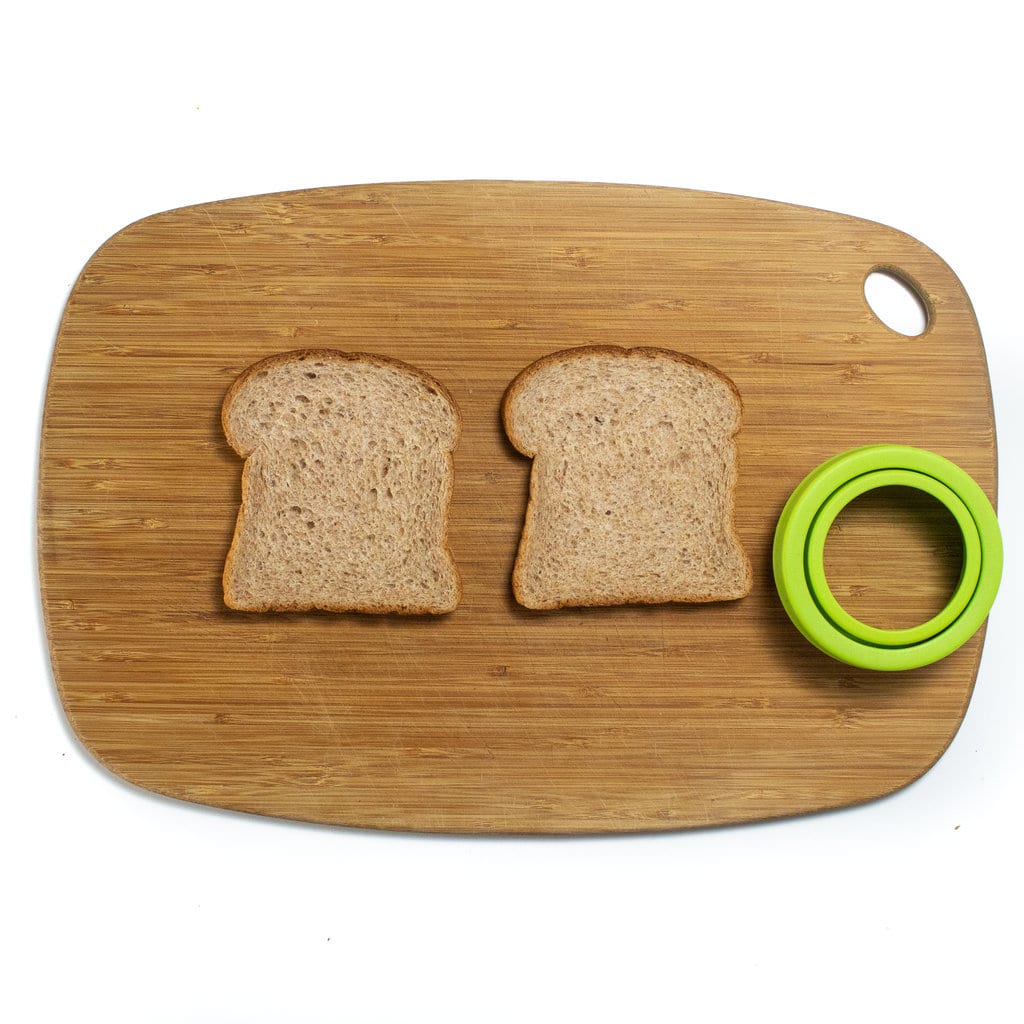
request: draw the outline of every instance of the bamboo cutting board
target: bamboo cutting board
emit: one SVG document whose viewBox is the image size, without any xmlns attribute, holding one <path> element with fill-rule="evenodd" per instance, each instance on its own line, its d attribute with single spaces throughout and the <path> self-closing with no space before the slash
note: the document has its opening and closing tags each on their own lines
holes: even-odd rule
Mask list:
<svg viewBox="0 0 1024 1024">
<path fill-rule="evenodd" d="M 55 347 L 42 431 L 39 501 L 39 558 L 44 611 L 59 694 L 79 739 L 108 769 L 144 788 L 204 804 L 318 822 L 423 831 L 561 833 L 665 829 L 771 818 L 858 803 L 897 790 L 927 771 L 951 740 L 965 713 L 982 651 L 982 632 L 945 661 L 908 673 L 876 674 L 843 666 L 808 645 L 787 620 L 774 589 L 769 558 L 776 517 L 800 478 L 831 455 L 857 445 L 889 442 L 931 448 L 962 466 L 995 498 L 994 422 L 984 352 L 968 297 L 950 269 L 922 244 L 890 228 L 836 214 L 749 199 L 671 189 L 583 184 L 460 182 L 333 188 L 232 200 L 158 214 L 123 229 L 91 258 L 70 296 Z M 223 603 L 220 577 L 238 509 L 242 463 L 225 442 L 218 417 L 226 389 L 245 367 L 269 354 L 313 346 L 372 352 L 404 359 L 443 381 L 463 411 L 449 535 L 465 591 L 455 613 L 434 617 L 233 613 Z M 580 344 L 655 345 L 698 356 L 732 377 L 744 400 L 735 526 L 754 567 L 754 592 L 737 603 L 528 611 L 514 603 L 509 583 L 532 467 L 505 439 L 498 414 L 504 389 L 521 369 L 543 354 Z M 941 607 L 958 573 L 958 538 L 945 516 L 919 497 L 881 492 L 850 507 L 829 538 L 828 569 L 840 601 L 878 626 L 910 625 Z M 863 295 L 866 275 L 881 266 L 912 282 L 928 310 L 928 329 L 915 339 L 896 334 L 875 318 Z"/>
</svg>

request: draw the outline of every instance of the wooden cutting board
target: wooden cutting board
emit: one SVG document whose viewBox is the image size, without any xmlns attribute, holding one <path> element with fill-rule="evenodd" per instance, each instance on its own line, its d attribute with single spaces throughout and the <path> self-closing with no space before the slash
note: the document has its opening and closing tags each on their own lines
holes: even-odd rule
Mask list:
<svg viewBox="0 0 1024 1024">
<path fill-rule="evenodd" d="M 53 358 L 42 431 L 39 497 L 39 558 L 43 604 L 59 695 L 79 739 L 109 770 L 138 785 L 177 798 L 267 815 L 357 826 L 452 832 L 565 833 L 665 829 L 762 819 L 848 805 L 890 793 L 917 778 L 939 758 L 964 717 L 982 653 L 982 632 L 945 661 L 909 673 L 875 674 L 838 664 L 806 643 L 785 617 L 771 580 L 770 547 L 778 512 L 803 475 L 831 455 L 855 445 L 888 442 L 927 447 L 962 465 L 995 500 L 995 428 L 984 352 L 968 296 L 948 266 L 915 239 L 872 222 L 765 201 L 671 189 L 584 184 L 457 182 L 333 188 L 232 200 L 158 214 L 121 230 L 89 260 L 67 303 Z M 239 371 L 268 354 L 313 346 L 393 355 L 423 368 L 451 389 L 465 420 L 456 462 L 450 541 L 465 584 L 461 607 L 443 617 L 232 613 L 222 602 L 221 573 L 238 509 L 241 465 L 219 428 L 220 401 Z M 743 396 L 736 526 L 755 570 L 753 594 L 732 604 L 527 611 L 515 604 L 509 586 L 531 466 L 504 438 L 498 411 L 505 386 L 532 360 L 558 349 L 592 343 L 665 346 L 706 360 L 730 376 Z M 829 538 L 828 568 L 840 601 L 878 626 L 910 625 L 941 607 L 958 574 L 959 539 L 944 513 L 913 495 L 881 492 L 850 507 Z M 930 315 L 927 331 L 911 339 L 884 327 L 865 302 L 864 278 L 875 268 L 891 268 L 915 286 Z"/>
</svg>

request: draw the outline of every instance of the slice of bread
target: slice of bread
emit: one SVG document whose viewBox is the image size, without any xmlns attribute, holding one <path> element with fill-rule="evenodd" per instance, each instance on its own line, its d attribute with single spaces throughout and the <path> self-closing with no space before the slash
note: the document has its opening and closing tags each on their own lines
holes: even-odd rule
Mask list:
<svg viewBox="0 0 1024 1024">
<path fill-rule="evenodd" d="M 224 600 L 230 608 L 249 611 L 310 610 L 417 613 L 444 613 L 456 608 L 462 589 L 447 541 L 447 524 L 453 481 L 452 455 L 462 427 L 458 408 L 444 387 L 425 372 L 399 361 L 375 355 L 324 350 L 306 350 L 278 354 L 248 367 L 230 387 L 222 405 L 222 424 L 227 441 L 244 460 L 241 506 L 223 574 Z"/>
<path fill-rule="evenodd" d="M 532 609 L 636 603 L 701 602 L 738 599 L 749 593 L 752 581 L 751 567 L 732 525 L 737 458 L 733 439 L 740 426 L 742 401 L 730 379 L 706 363 L 667 349 L 595 346 L 571 349 L 546 356 L 524 369 L 507 389 L 502 409 L 506 433 L 517 450 L 533 458 L 529 500 L 513 574 L 513 590 L 518 603 Z"/>
</svg>

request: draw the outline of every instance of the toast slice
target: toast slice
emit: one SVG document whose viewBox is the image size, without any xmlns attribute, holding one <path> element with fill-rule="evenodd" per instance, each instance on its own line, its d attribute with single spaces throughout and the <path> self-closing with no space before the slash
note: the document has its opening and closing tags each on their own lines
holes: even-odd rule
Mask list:
<svg viewBox="0 0 1024 1024">
<path fill-rule="evenodd" d="M 442 614 L 456 608 L 462 589 L 446 537 L 453 478 L 452 454 L 460 434 L 461 418 L 454 400 L 436 379 L 404 362 L 375 355 L 324 350 L 305 350 L 277 354 L 248 367 L 231 386 L 222 405 L 222 424 L 227 441 L 244 460 L 241 505 L 223 573 L 224 601 L 232 609 L 251 611 L 311 610 Z"/>
<path fill-rule="evenodd" d="M 708 364 L 668 349 L 589 346 L 549 354 L 524 369 L 507 389 L 502 410 L 506 433 L 517 450 L 533 459 L 529 499 L 512 579 L 516 601 L 531 609 L 642 603 L 723 601 L 745 597 L 753 585 L 750 564 L 732 525 L 737 470 L 734 438 L 741 424 L 741 399 L 732 381 Z"/>
</svg>

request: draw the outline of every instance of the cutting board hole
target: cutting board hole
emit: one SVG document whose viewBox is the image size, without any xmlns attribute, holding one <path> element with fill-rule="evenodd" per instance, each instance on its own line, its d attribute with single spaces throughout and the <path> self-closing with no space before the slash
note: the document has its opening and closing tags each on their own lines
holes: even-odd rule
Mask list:
<svg viewBox="0 0 1024 1024">
<path fill-rule="evenodd" d="M 884 629 L 905 629 L 927 621 L 945 608 L 959 582 L 963 561 L 963 542 L 957 522 L 941 502 L 916 488 L 886 487 L 870 491 L 850 503 L 838 516 L 826 540 L 824 559 L 826 577 L 835 598 L 846 611 L 865 624 Z"/>
<path fill-rule="evenodd" d="M 928 312 L 926 304 L 917 290 L 911 283 L 893 270 L 875 270 L 868 274 L 864 286 L 865 298 L 872 311 L 880 321 L 892 330 L 907 337 L 920 336 L 928 326 Z"/>
</svg>

